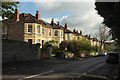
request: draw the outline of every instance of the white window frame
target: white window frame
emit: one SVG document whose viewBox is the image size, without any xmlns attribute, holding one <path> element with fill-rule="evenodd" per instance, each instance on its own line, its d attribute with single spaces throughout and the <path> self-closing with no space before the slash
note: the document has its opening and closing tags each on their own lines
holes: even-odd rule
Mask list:
<svg viewBox="0 0 120 80">
<path fill-rule="evenodd" d="M 58 35 L 58 31 L 59 30 L 54 30 L 54 36 L 57 37 Z M 57 31 L 57 35 L 56 36 L 56 31 Z"/>
<path fill-rule="evenodd" d="M 29 34 L 32 34 L 32 25 L 30 24 L 28 24 L 28 30 L 27 30 Z M 29 33 L 29 27 L 31 27 L 31 31 Z"/>
<path fill-rule="evenodd" d="M 40 43 L 40 39 L 37 39 L 37 43 Z"/>
</svg>

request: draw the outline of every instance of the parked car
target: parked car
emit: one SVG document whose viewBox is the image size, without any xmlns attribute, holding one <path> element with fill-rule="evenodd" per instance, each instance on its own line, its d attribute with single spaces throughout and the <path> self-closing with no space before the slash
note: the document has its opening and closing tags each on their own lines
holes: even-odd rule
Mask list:
<svg viewBox="0 0 120 80">
<path fill-rule="evenodd" d="M 119 53 L 109 53 L 106 60 L 106 63 L 119 63 Z"/>
<path fill-rule="evenodd" d="M 105 52 L 99 51 L 101 52 L 97 52 L 96 55 L 99 56 L 104 56 L 108 54 Z"/>
</svg>

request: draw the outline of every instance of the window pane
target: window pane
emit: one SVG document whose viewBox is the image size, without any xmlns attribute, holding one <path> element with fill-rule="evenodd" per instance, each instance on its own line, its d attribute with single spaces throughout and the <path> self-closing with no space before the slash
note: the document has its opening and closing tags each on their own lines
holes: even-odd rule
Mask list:
<svg viewBox="0 0 120 80">
<path fill-rule="evenodd" d="M 42 46 L 44 44 L 44 40 L 42 40 Z"/>
<path fill-rule="evenodd" d="M 28 32 L 31 33 L 32 33 L 32 25 L 28 25 Z"/>
<path fill-rule="evenodd" d="M 32 39 L 28 39 L 28 43 L 31 44 L 32 44 Z"/>
<path fill-rule="evenodd" d="M 37 31 L 40 35 L 40 26 L 38 24 L 37 29 Z"/>
<path fill-rule="evenodd" d="M 42 33 L 44 36 L 44 28 L 42 28 Z"/>
<path fill-rule="evenodd" d="M 54 33 L 56 37 L 57 35 L 58 37 L 58 31 L 56 29 Z"/>
<path fill-rule="evenodd" d="M 51 37 L 51 30 L 49 30 L 49 34 Z"/>
</svg>

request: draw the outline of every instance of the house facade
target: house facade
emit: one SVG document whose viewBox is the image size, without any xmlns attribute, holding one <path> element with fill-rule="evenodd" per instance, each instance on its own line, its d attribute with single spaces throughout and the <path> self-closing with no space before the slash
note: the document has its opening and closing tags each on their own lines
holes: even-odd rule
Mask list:
<svg viewBox="0 0 120 80">
<path fill-rule="evenodd" d="M 62 40 L 63 42 L 64 32 L 63 28 L 61 28 L 56 24 L 54 23 L 53 18 L 51 22 L 53 23 L 50 24 L 40 19 L 40 12 L 38 11 L 36 12 L 36 16 L 34 16 L 30 14 L 25 13 L 19 14 L 19 10 L 17 9 L 16 8 L 16 12 L 14 16 L 15 17 L 13 17 L 9 19 L 3 20 L 2 23 L 3 24 L 2 27 L 3 28 L 2 37 L 4 39 L 9 39 L 14 40 L 23 41 L 33 44 L 38 44 L 36 43 L 44 44 L 46 42 L 53 40 L 58 41 L 60 43 Z"/>
<path fill-rule="evenodd" d="M 78 32 L 77 30 L 74 29 L 73 31 L 70 31 L 68 28 L 68 26 L 66 22 L 64 27 L 59 24 L 59 21 L 56 25 L 56 23 L 54 23 L 54 19 L 51 20 L 51 23 L 48 23 L 44 21 L 40 18 L 40 11 L 37 11 L 35 16 L 32 15 L 28 13 L 23 13 L 19 14 L 19 10 L 17 8 L 15 14 L 12 18 L 3 20 L 2 23 L 2 38 L 5 39 L 9 39 L 14 40 L 23 41 L 27 42 L 31 44 L 35 44 L 39 43 L 42 45 L 39 47 L 43 47 L 41 46 L 46 42 L 52 41 L 53 40 L 58 42 L 59 43 L 63 42 L 61 41 L 66 41 L 77 40 L 84 39 L 84 38 L 90 41 L 92 46 L 99 45 L 99 42 L 96 41 L 92 39 L 88 39 L 88 38 L 82 35 L 82 31 Z"/>
<path fill-rule="evenodd" d="M 64 41 L 69 41 L 74 40 L 76 35 L 74 33 L 68 29 L 68 27 L 67 23 L 65 23 L 64 34 Z"/>
</svg>

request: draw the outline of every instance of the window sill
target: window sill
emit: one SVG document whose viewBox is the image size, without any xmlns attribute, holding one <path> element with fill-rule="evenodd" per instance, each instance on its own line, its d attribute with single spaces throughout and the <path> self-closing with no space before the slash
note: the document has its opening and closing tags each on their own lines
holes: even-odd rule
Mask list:
<svg viewBox="0 0 120 80">
<path fill-rule="evenodd" d="M 33 34 L 31 33 L 26 33 L 29 34 Z"/>
<path fill-rule="evenodd" d="M 8 34 L 6 33 L 1 33 L 4 34 Z"/>
</svg>

